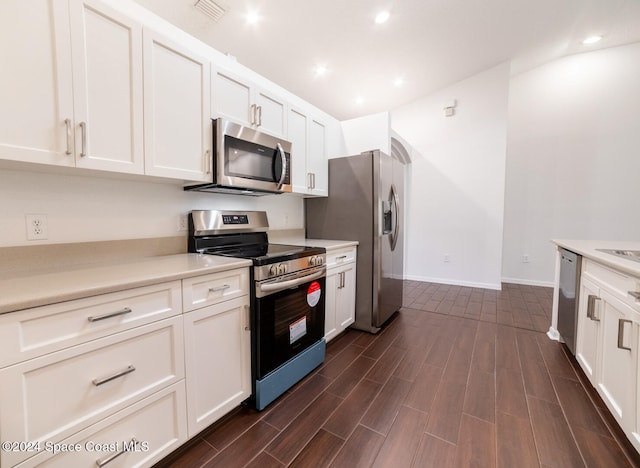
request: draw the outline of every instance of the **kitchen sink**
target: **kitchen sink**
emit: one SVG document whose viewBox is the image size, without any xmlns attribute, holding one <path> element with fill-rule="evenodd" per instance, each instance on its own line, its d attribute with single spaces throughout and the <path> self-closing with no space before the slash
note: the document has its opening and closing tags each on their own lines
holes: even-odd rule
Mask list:
<svg viewBox="0 0 640 468">
<path fill-rule="evenodd" d="M 616 256 L 623 258 L 629 259 L 640 263 L 640 250 L 629 250 L 607 249 L 595 249 L 598 251 Z"/>
</svg>

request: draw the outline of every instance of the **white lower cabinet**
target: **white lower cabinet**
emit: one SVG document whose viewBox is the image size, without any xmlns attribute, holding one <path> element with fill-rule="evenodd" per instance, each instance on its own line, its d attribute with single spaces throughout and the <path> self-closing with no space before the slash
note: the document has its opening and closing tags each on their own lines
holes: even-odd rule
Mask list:
<svg viewBox="0 0 640 468">
<path fill-rule="evenodd" d="M 576 345 L 576 358 L 593 386 L 596 386 L 596 369 L 599 349 L 601 314 L 600 309 L 601 303 L 599 295 L 601 290 L 592 282 L 585 278 L 581 279 L 581 289 L 579 303 L 579 312 Z"/>
<path fill-rule="evenodd" d="M 0 315 L 0 338 L 4 352 L 0 360 L 0 434 L 3 442 L 16 442 L 15 451 L 3 445 L 0 455 L 0 467 L 79 467 L 112 466 L 116 467 L 151 466 L 244 401 L 251 393 L 249 290 L 249 268 L 235 269 L 140 287 Z"/>
<path fill-rule="evenodd" d="M 602 291 L 602 339 L 601 364 L 597 380 L 598 389 L 605 402 L 610 410 L 623 427 L 634 423 L 636 410 L 635 406 L 637 361 L 638 355 L 638 313 L 606 291 Z"/>
<path fill-rule="evenodd" d="M 0 425 L 3 441 L 34 441 L 56 443 L 138 401 L 149 396 L 167 386 L 184 379 L 184 354 L 182 316 L 166 319 L 32 359 L 0 370 Z M 0 458 L 2 466 L 12 466 L 35 454 L 28 452 L 3 451 Z"/>
<path fill-rule="evenodd" d="M 187 425 L 184 411 L 185 397 L 184 381 L 179 381 L 88 428 L 64 440 L 57 445 L 41 446 L 43 452 L 17 466 L 21 468 L 29 468 L 45 464 L 49 468 L 81 467 L 92 468 L 103 466 L 128 467 L 149 466 L 179 447 L 187 438 Z M 48 453 L 57 449 L 58 453 L 52 456 Z"/>
<path fill-rule="evenodd" d="M 250 396 L 251 392 L 249 295 L 202 308 L 185 314 L 185 338 L 188 428 L 190 438 L 230 411 Z"/>
<path fill-rule="evenodd" d="M 638 349 L 640 345 L 640 302 L 632 297 L 629 292 L 640 292 L 640 278 L 631 277 L 587 259 L 583 259 L 579 305 L 576 357 L 583 370 L 602 398 L 608 408 L 636 449 L 640 452 L 640 436 L 637 431 L 640 426 L 640 406 L 637 401 L 640 394 Z"/>
<path fill-rule="evenodd" d="M 327 292 L 325 308 L 325 341 L 329 341 L 338 335 L 354 322 L 355 316 L 356 254 L 356 247 L 327 252 L 327 265 L 326 288 Z"/>
</svg>

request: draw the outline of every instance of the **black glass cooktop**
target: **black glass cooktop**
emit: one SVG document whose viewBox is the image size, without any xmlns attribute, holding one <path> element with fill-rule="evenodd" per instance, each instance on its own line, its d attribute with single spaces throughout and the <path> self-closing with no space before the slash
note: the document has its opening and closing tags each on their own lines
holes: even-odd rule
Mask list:
<svg viewBox="0 0 640 468">
<path fill-rule="evenodd" d="M 258 244 L 229 246 L 222 248 L 214 248 L 203 251 L 203 253 L 241 258 L 251 259 L 256 266 L 278 262 L 314 255 L 325 253 L 324 248 L 268 243 L 270 244 Z"/>
</svg>

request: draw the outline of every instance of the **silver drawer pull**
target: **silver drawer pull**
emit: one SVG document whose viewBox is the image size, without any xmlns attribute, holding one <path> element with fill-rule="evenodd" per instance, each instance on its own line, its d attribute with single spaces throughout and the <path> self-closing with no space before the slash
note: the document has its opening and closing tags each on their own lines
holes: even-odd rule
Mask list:
<svg viewBox="0 0 640 468">
<path fill-rule="evenodd" d="M 626 323 L 632 324 L 632 321 L 630 320 L 623 319 L 619 319 L 618 330 L 618 338 L 617 347 L 620 349 L 631 351 L 633 349 L 632 348 L 624 346 L 624 328 Z"/>
<path fill-rule="evenodd" d="M 93 379 L 92 382 L 96 387 L 118 378 L 126 375 L 136 370 L 136 368 L 132 365 L 128 365 L 126 369 L 108 377 L 107 377 L 100 379 Z"/>
<path fill-rule="evenodd" d="M 629 295 L 635 299 L 638 300 L 640 300 L 640 292 L 632 291 L 628 291 L 628 295 Z"/>
<path fill-rule="evenodd" d="M 102 467 L 106 465 L 117 458 L 118 457 L 126 452 L 127 452 L 127 448 L 123 448 L 122 450 L 111 455 L 101 459 L 97 459 L 95 462 L 97 467 Z M 136 438 L 132 438 L 131 440 L 131 444 L 137 444 L 137 442 Z"/>
<path fill-rule="evenodd" d="M 209 292 L 212 293 L 216 292 L 223 291 L 230 288 L 232 286 L 225 284 L 224 285 L 217 287 L 213 288 L 209 288 Z"/>
<path fill-rule="evenodd" d="M 587 317 L 592 320 L 595 321 L 599 322 L 601 320 L 597 318 L 595 316 L 595 302 L 600 299 L 598 296 L 594 295 L 589 295 L 588 298 L 587 313 Z"/>
<path fill-rule="evenodd" d="M 131 313 L 133 309 L 126 307 L 125 308 L 119 311 L 96 316 L 90 316 L 86 319 L 90 322 L 94 322 L 102 320 Z"/>
</svg>

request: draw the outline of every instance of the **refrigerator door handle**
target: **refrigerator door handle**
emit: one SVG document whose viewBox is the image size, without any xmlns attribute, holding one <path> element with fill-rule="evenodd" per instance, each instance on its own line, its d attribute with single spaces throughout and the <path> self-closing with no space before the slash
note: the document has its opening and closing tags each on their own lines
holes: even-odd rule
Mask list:
<svg viewBox="0 0 640 468">
<path fill-rule="evenodd" d="M 395 219 L 394 228 L 390 236 L 391 252 L 395 250 L 400 232 L 399 233 L 400 226 L 399 222 L 400 212 L 400 204 L 399 199 L 396 188 L 393 183 L 391 186 L 391 195 L 395 210 Z"/>
</svg>

